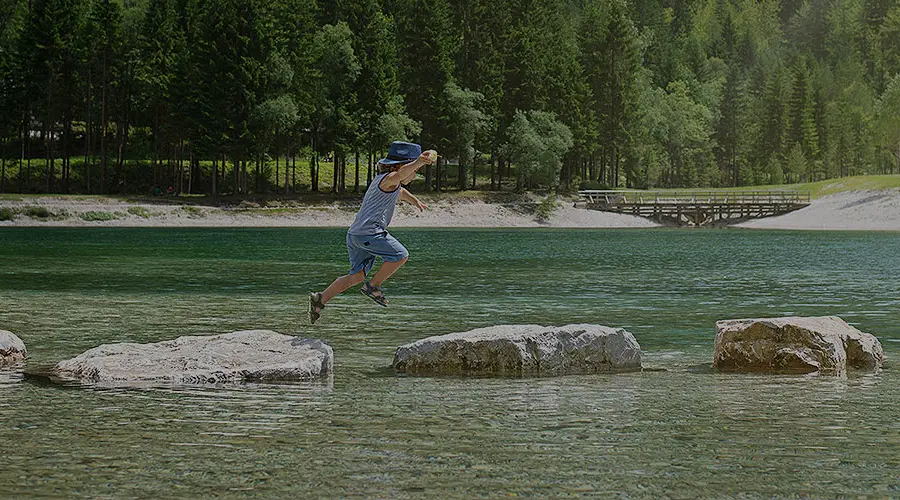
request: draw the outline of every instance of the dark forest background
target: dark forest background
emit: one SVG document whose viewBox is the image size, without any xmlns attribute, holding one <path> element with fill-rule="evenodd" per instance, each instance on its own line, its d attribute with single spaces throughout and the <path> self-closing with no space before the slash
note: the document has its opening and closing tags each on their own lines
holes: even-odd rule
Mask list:
<svg viewBox="0 0 900 500">
<path fill-rule="evenodd" d="M 0 192 L 144 193 L 156 186 L 173 186 L 179 193 L 285 193 L 358 190 L 392 139 L 409 139 L 438 150 L 447 161 L 426 170 L 423 190 L 608 187 L 720 187 L 810 181 L 857 174 L 900 173 L 900 0 L 319 0 L 0 0 Z"/>
</svg>

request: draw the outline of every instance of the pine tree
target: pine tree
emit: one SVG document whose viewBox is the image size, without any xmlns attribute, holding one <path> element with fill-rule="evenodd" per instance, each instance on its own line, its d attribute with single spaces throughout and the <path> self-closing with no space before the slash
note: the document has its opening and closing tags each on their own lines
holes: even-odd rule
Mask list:
<svg viewBox="0 0 900 500">
<path fill-rule="evenodd" d="M 172 95 L 170 85 L 176 77 L 176 59 L 183 49 L 184 42 L 182 33 L 177 22 L 174 0 L 151 0 L 144 18 L 140 38 L 141 42 L 140 65 L 138 69 L 138 79 L 141 85 L 141 90 L 147 101 L 147 110 L 153 141 L 153 153 L 154 183 L 159 183 L 159 171 L 166 155 L 170 161 L 172 154 L 165 155 L 164 151 L 170 151 L 176 139 L 171 109 Z"/>
<path fill-rule="evenodd" d="M 400 67 L 407 69 L 400 82 L 409 116 L 423 125 L 419 140 L 424 148 L 444 149 L 447 145 L 448 129 L 444 88 L 451 81 L 454 68 L 453 54 L 454 50 L 451 27 L 449 3 L 445 0 L 399 0 L 397 9 L 404 14 L 396 18 Z M 433 168 L 429 165 L 425 171 L 425 184 L 427 192 L 432 189 Z"/>
<path fill-rule="evenodd" d="M 628 17 L 625 3 L 619 0 L 611 0 L 604 3 L 591 4 L 585 9 L 580 41 L 583 67 L 593 94 L 596 112 L 595 119 L 598 124 L 601 162 L 600 176 L 605 178 L 613 187 L 618 186 L 620 165 L 629 148 L 628 131 L 632 126 L 635 111 L 634 107 L 637 71 L 640 63 L 636 29 Z"/>
<path fill-rule="evenodd" d="M 501 105 L 505 91 L 504 84 L 506 69 L 506 51 L 510 41 L 507 34 L 512 18 L 511 8 L 513 2 L 506 0 L 453 0 L 452 6 L 456 23 L 453 29 L 461 34 L 460 46 L 456 54 L 456 66 L 455 78 L 459 85 L 481 95 L 480 108 L 485 116 L 485 125 L 476 133 L 475 147 L 489 153 L 491 160 L 491 189 L 495 187 L 496 178 L 493 166 L 500 142 Z M 475 184 L 473 175 L 473 189 Z"/>
<path fill-rule="evenodd" d="M 352 33 L 346 23 L 340 22 L 335 25 L 325 25 L 316 35 L 313 46 L 313 61 L 315 85 L 313 95 L 318 107 L 313 115 L 313 132 L 317 149 L 321 153 L 333 150 L 335 167 L 332 190 L 336 192 L 341 190 L 342 179 L 340 170 L 345 154 L 352 142 L 356 132 L 357 124 L 351 113 L 357 99 L 353 91 L 354 82 L 362 70 L 352 45 Z"/>
</svg>

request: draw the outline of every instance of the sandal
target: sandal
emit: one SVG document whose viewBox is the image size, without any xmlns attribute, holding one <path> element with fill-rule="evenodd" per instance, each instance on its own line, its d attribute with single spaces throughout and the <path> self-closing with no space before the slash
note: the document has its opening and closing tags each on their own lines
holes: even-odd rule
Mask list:
<svg viewBox="0 0 900 500">
<path fill-rule="evenodd" d="M 322 310 L 325 306 L 322 302 L 322 293 L 318 292 L 310 292 L 309 297 L 309 302 L 308 315 L 310 324 L 314 324 L 319 319 Z"/>
<path fill-rule="evenodd" d="M 373 285 L 368 281 L 363 283 L 359 291 L 370 298 L 375 302 L 380 305 L 384 307 L 388 307 L 389 301 L 385 296 L 381 287 Z"/>
</svg>

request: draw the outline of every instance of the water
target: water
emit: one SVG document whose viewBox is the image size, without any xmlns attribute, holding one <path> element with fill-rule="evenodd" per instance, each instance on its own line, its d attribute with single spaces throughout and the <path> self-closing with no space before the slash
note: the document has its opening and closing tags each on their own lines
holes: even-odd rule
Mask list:
<svg viewBox="0 0 900 500">
<path fill-rule="evenodd" d="M 184 335 L 262 328 L 328 340 L 336 354 L 333 383 L 109 389 L 55 386 L 0 370 L 0 496 L 384 496 L 617 495 L 635 497 L 900 495 L 900 373 L 890 365 L 900 354 L 900 236 L 895 233 L 847 233 L 645 230 L 396 230 L 411 252 L 411 260 L 386 287 L 393 307 L 382 310 L 354 290 L 332 302 L 315 328 L 305 325 L 305 294 L 347 270 L 342 229 L 0 229 L 0 328 L 15 332 L 27 343 L 33 366 L 52 364 L 104 342 L 156 341 Z M 388 367 L 396 346 L 426 336 L 503 323 L 569 324 L 577 321 L 622 326 L 633 332 L 645 351 L 645 366 L 666 371 L 550 378 L 419 378 L 395 376 Z M 716 374 L 710 371 L 715 321 L 722 318 L 835 314 L 882 339 L 889 368 L 878 374 L 845 378 Z"/>
</svg>

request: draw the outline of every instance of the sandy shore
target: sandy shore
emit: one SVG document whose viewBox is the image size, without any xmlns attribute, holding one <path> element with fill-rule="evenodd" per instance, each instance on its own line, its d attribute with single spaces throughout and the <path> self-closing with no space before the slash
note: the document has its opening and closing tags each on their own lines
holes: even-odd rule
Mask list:
<svg viewBox="0 0 900 500">
<path fill-rule="evenodd" d="M 808 207 L 782 216 L 753 220 L 741 224 L 735 227 L 758 229 L 827 230 L 861 230 L 900 231 L 900 189 L 879 191 L 861 191 L 845 192 L 827 196 L 814 200 Z"/>
<path fill-rule="evenodd" d="M 57 197 L 48 196 L 19 200 L 0 200 L 0 208 L 7 207 L 19 212 L 12 221 L 0 221 L 0 226 L 129 227 L 349 227 L 359 206 L 359 200 L 306 206 L 274 206 L 261 207 L 253 203 L 242 203 L 239 207 L 220 208 L 180 204 L 171 199 L 158 203 L 132 203 L 114 199 Z M 400 204 L 390 227 L 547 227 L 570 228 L 630 228 L 657 227 L 655 223 L 638 217 L 574 208 L 571 202 L 561 202 L 550 220 L 545 223 L 538 222 L 534 213 L 536 204 L 527 202 L 503 203 L 490 203 L 473 199 L 423 199 L 430 207 L 422 213 L 408 205 Z M 34 207 L 45 207 L 52 215 L 44 219 L 25 215 Z"/>
<path fill-rule="evenodd" d="M 129 202 L 113 198 L 47 197 L 0 200 L 0 209 L 9 208 L 18 213 L 12 221 L 0 221 L 0 226 L 129 227 L 349 227 L 359 206 L 359 200 L 305 205 L 271 202 L 264 207 L 246 201 L 235 207 L 220 208 L 180 203 L 178 198 L 140 202 Z M 428 211 L 420 212 L 405 204 L 400 205 L 391 227 L 487 227 L 638 228 L 657 227 L 656 223 L 638 217 L 574 208 L 571 201 L 562 201 L 549 221 L 545 223 L 538 222 L 534 212 L 539 198 L 505 203 L 489 203 L 479 199 L 444 197 L 423 200 L 429 205 Z M 900 189 L 880 191 L 855 191 L 826 196 L 813 201 L 809 207 L 786 215 L 749 221 L 735 227 L 753 229 L 834 230 L 867 230 L 900 231 Z M 26 215 L 36 207 L 46 208 L 52 216 L 43 218 Z"/>
</svg>

